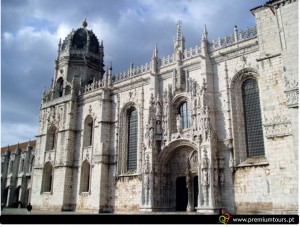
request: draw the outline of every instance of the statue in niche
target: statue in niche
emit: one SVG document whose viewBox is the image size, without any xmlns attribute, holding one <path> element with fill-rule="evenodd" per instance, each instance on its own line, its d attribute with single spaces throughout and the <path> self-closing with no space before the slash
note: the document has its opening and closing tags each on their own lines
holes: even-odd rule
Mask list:
<svg viewBox="0 0 300 227">
<path fill-rule="evenodd" d="M 209 118 L 204 118 L 204 127 L 206 140 L 209 140 L 210 136 L 210 131 L 211 131 L 210 127 L 210 123 Z"/>
<path fill-rule="evenodd" d="M 149 103 L 149 112 L 152 113 L 154 112 L 154 108 L 155 102 L 154 97 L 152 92 L 151 95 Z"/>
<path fill-rule="evenodd" d="M 161 110 L 161 106 L 159 101 L 157 101 L 156 106 L 156 117 L 160 119 L 162 115 Z"/>
<path fill-rule="evenodd" d="M 203 79 L 202 85 L 200 90 L 200 94 L 201 106 L 202 108 L 206 108 L 205 107 L 207 103 L 205 102 L 207 102 L 206 97 L 207 83 L 206 84 L 205 79 Z"/>
<path fill-rule="evenodd" d="M 164 103 L 167 103 L 168 101 L 167 97 L 168 99 L 168 92 L 166 88 L 163 93 L 163 99 Z"/>
<path fill-rule="evenodd" d="M 154 129 L 152 127 L 150 128 L 149 129 L 149 147 L 152 148 L 153 144 L 154 133 Z"/>
<path fill-rule="evenodd" d="M 159 121 L 157 121 L 156 128 L 156 134 L 161 134 L 161 122 Z"/>
<path fill-rule="evenodd" d="M 178 133 L 180 133 L 182 128 L 182 119 L 180 114 L 178 114 L 176 118 L 176 122 L 177 128 Z"/>
</svg>

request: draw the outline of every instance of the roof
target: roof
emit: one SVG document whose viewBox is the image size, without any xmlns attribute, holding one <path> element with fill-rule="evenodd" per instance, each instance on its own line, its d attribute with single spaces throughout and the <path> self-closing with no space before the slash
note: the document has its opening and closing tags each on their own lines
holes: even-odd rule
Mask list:
<svg viewBox="0 0 300 227">
<path fill-rule="evenodd" d="M 30 146 L 35 147 L 36 145 L 36 140 L 32 140 L 34 141 L 29 141 L 21 143 L 19 143 L 19 147 L 22 150 L 26 150 L 30 142 Z M 18 144 L 13 144 L 15 145 L 10 145 L 3 147 L 1 147 L 1 154 L 7 151 L 8 150 L 8 146 L 9 146 L 9 150 L 13 152 L 14 151 L 17 149 L 18 145 Z"/>
</svg>

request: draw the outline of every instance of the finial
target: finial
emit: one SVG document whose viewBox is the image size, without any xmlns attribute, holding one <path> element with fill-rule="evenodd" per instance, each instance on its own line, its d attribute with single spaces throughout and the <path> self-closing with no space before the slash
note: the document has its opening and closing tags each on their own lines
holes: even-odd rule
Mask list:
<svg viewBox="0 0 300 227">
<path fill-rule="evenodd" d="M 208 34 L 206 25 L 204 25 L 204 29 L 202 38 L 203 40 L 207 40 L 207 36 Z"/>
<path fill-rule="evenodd" d="M 157 44 L 155 44 L 155 48 L 153 52 L 153 58 L 154 58 L 158 57 L 158 53 Z"/>
<path fill-rule="evenodd" d="M 19 143 L 18 141 L 17 149 L 19 149 Z"/>
<path fill-rule="evenodd" d="M 110 62 L 110 66 L 109 70 L 112 70 L 112 61 Z"/>
<path fill-rule="evenodd" d="M 58 53 L 61 51 L 61 37 L 59 40 L 58 47 L 58 51 L 57 49 Z"/>
<path fill-rule="evenodd" d="M 177 36 L 176 34 L 177 40 L 181 40 L 182 36 L 181 28 L 182 22 L 181 20 L 178 20 L 177 25 Z"/>
<path fill-rule="evenodd" d="M 86 17 L 82 23 L 82 27 L 85 28 L 89 25 L 88 24 L 86 20 Z"/>
</svg>

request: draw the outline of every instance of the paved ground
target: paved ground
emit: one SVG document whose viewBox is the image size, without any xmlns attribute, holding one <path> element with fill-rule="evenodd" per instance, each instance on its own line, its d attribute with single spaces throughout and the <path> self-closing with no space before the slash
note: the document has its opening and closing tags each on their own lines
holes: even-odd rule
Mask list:
<svg viewBox="0 0 300 227">
<path fill-rule="evenodd" d="M 25 208 L 5 208 L 1 211 L 1 215 L 27 215 L 27 209 Z M 38 214 L 45 215 L 49 214 L 53 215 L 55 214 L 59 215 L 64 214 L 79 214 L 76 212 L 69 212 L 51 211 L 46 211 L 36 210 L 32 210 L 31 213 L 34 214 Z M 80 213 L 83 214 L 88 214 L 88 212 L 86 213 Z"/>
<path fill-rule="evenodd" d="M 53 211 L 35 210 L 34 209 L 30 212 L 33 214 L 36 215 L 75 215 L 86 214 L 105 215 L 113 215 L 113 213 L 98 213 L 86 211 L 74 212 L 76 211 Z M 1 211 L 1 215 L 27 215 L 27 209 L 25 208 L 5 208 Z M 170 215 L 174 214 L 179 215 L 199 215 L 199 213 L 195 212 L 164 212 L 144 213 L 138 212 L 136 213 L 126 213 L 129 214 L 134 214 L 149 215 L 153 214 L 162 215 Z M 118 213 L 121 214 L 126 214 L 124 213 Z"/>
</svg>

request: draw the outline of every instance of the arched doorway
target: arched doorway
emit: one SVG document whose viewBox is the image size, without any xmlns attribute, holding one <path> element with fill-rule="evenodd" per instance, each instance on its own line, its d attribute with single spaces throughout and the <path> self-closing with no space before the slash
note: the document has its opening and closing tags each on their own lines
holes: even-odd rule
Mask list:
<svg viewBox="0 0 300 227">
<path fill-rule="evenodd" d="M 163 150 L 159 156 L 160 162 L 160 186 L 157 192 L 157 195 L 160 199 L 158 206 L 162 207 L 164 210 L 183 211 L 194 211 L 197 206 L 198 196 L 198 153 L 196 147 L 191 142 L 186 140 L 181 139 L 168 145 L 167 148 Z"/>
</svg>

